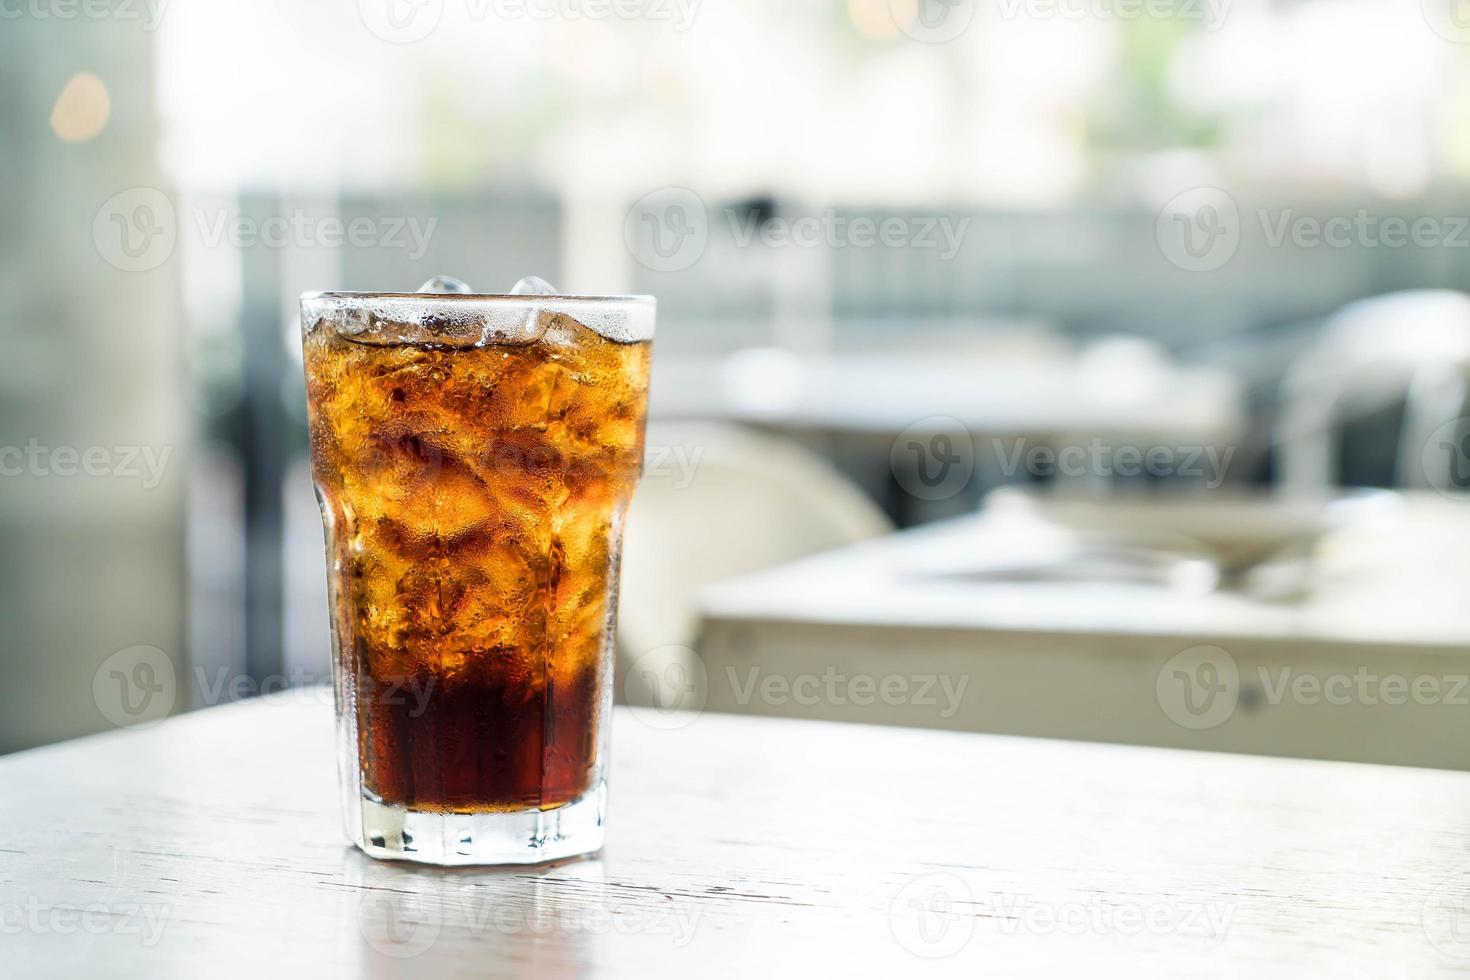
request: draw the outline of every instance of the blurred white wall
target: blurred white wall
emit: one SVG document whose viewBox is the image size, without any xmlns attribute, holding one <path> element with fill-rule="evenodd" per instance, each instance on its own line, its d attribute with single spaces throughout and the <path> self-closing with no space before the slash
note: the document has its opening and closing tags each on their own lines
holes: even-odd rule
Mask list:
<svg viewBox="0 0 1470 980">
<path fill-rule="evenodd" d="M 6 138 L 0 142 L 0 260 L 5 282 L 0 298 L 0 458 L 0 679 L 0 752 L 109 727 L 93 696 L 94 677 L 109 655 L 132 646 L 151 645 L 179 664 L 184 628 L 181 489 L 189 432 L 175 264 L 157 230 L 162 186 L 155 160 L 157 127 L 152 84 L 152 38 L 140 22 L 25 17 L 5 20 L 0 33 L 0 72 L 6 97 L 0 104 Z"/>
</svg>

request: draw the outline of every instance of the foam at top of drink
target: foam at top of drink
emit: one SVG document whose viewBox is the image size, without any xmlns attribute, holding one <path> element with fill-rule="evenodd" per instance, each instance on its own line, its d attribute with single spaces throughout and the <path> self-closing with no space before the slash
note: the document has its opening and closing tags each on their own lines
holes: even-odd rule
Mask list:
<svg viewBox="0 0 1470 980">
<path fill-rule="evenodd" d="M 558 342 L 555 328 L 561 316 L 567 316 L 612 342 L 631 343 L 653 339 L 656 301 L 650 296 L 602 297 L 442 293 L 389 293 L 381 294 L 315 292 L 301 296 L 303 329 L 308 333 L 323 326 L 352 341 L 370 345 L 428 344 L 453 347 L 470 347 L 497 344 L 526 344 L 539 341 Z"/>
</svg>

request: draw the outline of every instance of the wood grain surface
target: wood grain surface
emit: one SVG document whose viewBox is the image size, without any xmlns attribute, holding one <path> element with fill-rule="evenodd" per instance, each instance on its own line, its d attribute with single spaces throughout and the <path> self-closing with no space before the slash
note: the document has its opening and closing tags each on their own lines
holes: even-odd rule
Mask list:
<svg viewBox="0 0 1470 980">
<path fill-rule="evenodd" d="M 441 870 L 371 861 L 342 842 L 329 705 L 325 692 L 304 690 L 1 758 L 0 975 L 20 977 L 346 977 L 1148 976 L 1421 977 L 1470 971 L 1470 774 L 776 719 L 619 710 L 615 723 L 609 843 L 601 856 L 544 868 Z"/>
</svg>

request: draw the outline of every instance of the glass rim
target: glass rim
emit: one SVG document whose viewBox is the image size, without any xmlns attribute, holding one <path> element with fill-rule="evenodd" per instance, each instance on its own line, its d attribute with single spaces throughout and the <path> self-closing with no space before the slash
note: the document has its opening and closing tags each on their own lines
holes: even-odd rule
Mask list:
<svg viewBox="0 0 1470 980">
<path fill-rule="evenodd" d="M 530 304 L 554 302 L 582 302 L 606 304 L 656 305 L 656 297 L 648 294 L 599 295 L 583 294 L 524 294 L 433 292 L 318 291 L 308 291 L 301 294 L 300 301 L 321 300 L 370 301 L 379 299 L 404 300 L 428 303 L 443 301 L 456 302 L 470 302 L 501 301 L 519 304 Z"/>
<path fill-rule="evenodd" d="M 485 294 L 481 293 L 313 291 L 301 294 L 302 328 L 307 335 L 319 321 L 352 321 L 364 315 L 392 322 L 392 328 L 403 341 L 438 342 L 446 321 L 488 342 L 527 342 L 539 336 L 537 324 L 544 313 L 570 316 L 605 339 L 621 342 L 652 341 L 655 331 L 657 298 L 647 295 L 609 296 L 585 296 L 554 294 Z M 362 331 L 348 328 L 354 336 Z"/>
</svg>

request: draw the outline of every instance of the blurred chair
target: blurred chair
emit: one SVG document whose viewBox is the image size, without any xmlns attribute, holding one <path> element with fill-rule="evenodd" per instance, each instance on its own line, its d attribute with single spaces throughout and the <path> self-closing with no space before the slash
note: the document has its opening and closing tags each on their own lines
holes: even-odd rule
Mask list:
<svg viewBox="0 0 1470 980">
<path fill-rule="evenodd" d="M 1421 452 L 1434 429 L 1461 415 L 1467 394 L 1467 378 L 1470 374 L 1470 296 L 1450 290 L 1413 290 L 1386 294 L 1347 305 L 1327 320 L 1318 341 L 1289 368 L 1283 382 L 1283 406 L 1275 437 L 1281 468 L 1281 484 L 1287 491 L 1320 492 L 1336 483 L 1338 454 L 1333 429 L 1343 421 L 1366 415 L 1401 401 L 1405 404 L 1404 420 L 1398 439 L 1393 482 L 1400 487 L 1449 486 L 1449 453 L 1428 471 Z"/>
<path fill-rule="evenodd" d="M 698 626 L 697 591 L 705 583 L 775 565 L 884 534 L 893 527 L 872 500 L 824 461 L 787 439 L 737 427 L 699 423 L 666 423 L 649 425 L 645 471 L 629 515 L 625 534 L 619 624 L 619 647 L 634 658 L 663 645 L 692 645 Z"/>
</svg>

